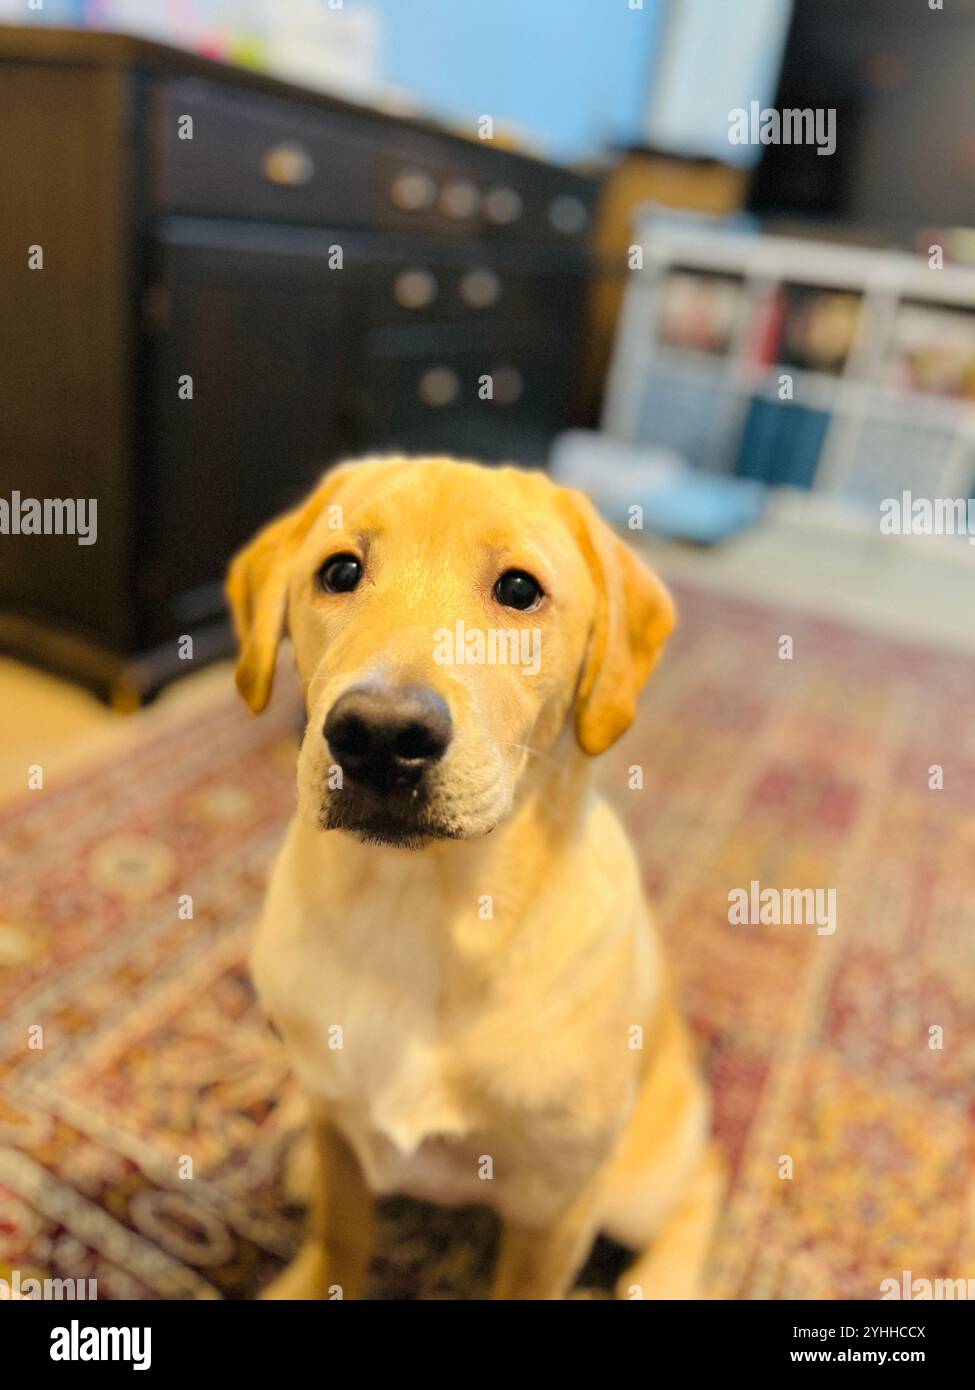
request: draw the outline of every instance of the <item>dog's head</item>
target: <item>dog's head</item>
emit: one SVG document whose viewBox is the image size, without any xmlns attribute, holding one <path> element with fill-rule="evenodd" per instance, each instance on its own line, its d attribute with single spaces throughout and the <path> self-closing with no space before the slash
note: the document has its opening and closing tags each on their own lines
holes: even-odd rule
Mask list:
<svg viewBox="0 0 975 1390">
<path fill-rule="evenodd" d="M 308 723 L 299 758 L 299 811 L 310 824 L 353 831 L 363 839 L 415 848 L 435 838 L 470 838 L 490 832 L 508 813 L 530 758 L 553 747 L 571 717 L 578 746 L 589 755 L 599 754 L 624 732 L 634 717 L 637 697 L 675 621 L 668 591 L 608 529 L 582 494 L 554 485 L 545 475 L 451 460 L 387 458 L 344 465 L 330 472 L 302 506 L 267 526 L 231 563 L 227 589 L 241 647 L 236 683 L 253 711 L 261 711 L 269 699 L 279 641 L 288 627 L 305 693 Z"/>
</svg>

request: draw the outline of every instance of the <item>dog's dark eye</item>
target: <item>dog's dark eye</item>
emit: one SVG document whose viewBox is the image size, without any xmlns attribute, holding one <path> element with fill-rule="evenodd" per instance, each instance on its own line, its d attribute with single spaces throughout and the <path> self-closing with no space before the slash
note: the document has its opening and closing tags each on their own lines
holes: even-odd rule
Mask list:
<svg viewBox="0 0 975 1390">
<path fill-rule="evenodd" d="M 358 558 L 350 554 L 342 554 L 329 558 L 321 567 L 317 576 L 320 587 L 327 592 L 341 593 L 350 592 L 356 588 L 362 576 L 362 565 Z"/>
<path fill-rule="evenodd" d="M 505 606 L 523 611 L 534 607 L 542 598 L 542 589 L 536 580 L 524 571 L 512 569 L 501 575 L 494 587 L 494 597 Z"/>
</svg>

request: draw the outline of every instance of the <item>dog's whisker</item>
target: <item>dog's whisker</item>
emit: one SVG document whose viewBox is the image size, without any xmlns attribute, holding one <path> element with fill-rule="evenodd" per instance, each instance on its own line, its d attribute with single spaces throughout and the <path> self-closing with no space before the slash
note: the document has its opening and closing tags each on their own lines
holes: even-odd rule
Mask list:
<svg viewBox="0 0 975 1390">
<path fill-rule="evenodd" d="M 511 741 L 499 741 L 499 746 L 514 748 L 529 754 L 556 767 L 562 767 L 560 760 L 542 751 L 527 745 Z"/>
</svg>

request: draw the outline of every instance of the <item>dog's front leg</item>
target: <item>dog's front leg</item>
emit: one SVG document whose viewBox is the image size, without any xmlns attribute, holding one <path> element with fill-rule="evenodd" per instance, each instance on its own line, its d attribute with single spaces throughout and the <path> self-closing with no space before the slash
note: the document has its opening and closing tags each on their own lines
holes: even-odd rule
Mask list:
<svg viewBox="0 0 975 1390">
<path fill-rule="evenodd" d="M 313 1116 L 310 1123 L 314 1155 L 314 1170 L 309 1198 L 309 1232 L 297 1256 L 260 1296 L 266 1299 L 302 1300 L 317 1299 L 356 1299 L 362 1296 L 372 1252 L 375 1199 L 366 1184 L 360 1164 L 346 1140 L 325 1116 Z"/>
<path fill-rule="evenodd" d="M 595 1187 L 588 1187 L 560 1215 L 552 1225 L 544 1228 L 535 1228 L 504 1221 L 491 1295 L 492 1300 L 546 1300 L 563 1299 L 568 1294 L 597 1234 L 598 1224 L 597 1194 Z"/>
</svg>

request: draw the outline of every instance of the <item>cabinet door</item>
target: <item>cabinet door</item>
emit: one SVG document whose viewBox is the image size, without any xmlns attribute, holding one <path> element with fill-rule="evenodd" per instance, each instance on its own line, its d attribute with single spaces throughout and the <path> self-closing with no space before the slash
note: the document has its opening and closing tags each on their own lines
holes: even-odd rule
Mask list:
<svg viewBox="0 0 975 1390">
<path fill-rule="evenodd" d="M 355 329 L 349 313 L 356 271 L 336 264 L 337 237 L 295 230 L 234 229 L 231 225 L 172 220 L 164 237 L 153 244 L 146 302 L 148 391 L 142 405 L 146 437 L 152 441 L 147 476 L 140 482 L 138 556 L 142 636 L 147 643 L 160 641 L 223 613 L 222 584 L 228 559 L 262 524 L 300 499 L 326 467 L 351 449 L 351 424 L 344 411 L 356 355 L 349 345 Z"/>
</svg>

